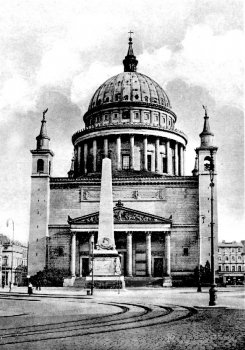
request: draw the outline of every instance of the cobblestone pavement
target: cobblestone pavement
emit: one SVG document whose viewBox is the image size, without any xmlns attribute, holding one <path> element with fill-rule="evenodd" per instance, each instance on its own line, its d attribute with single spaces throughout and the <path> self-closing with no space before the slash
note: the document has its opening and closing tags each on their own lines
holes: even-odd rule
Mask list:
<svg viewBox="0 0 245 350">
<path fill-rule="evenodd" d="M 133 290 L 119 294 L 114 291 L 97 291 L 93 297 L 88 297 L 80 293 L 63 295 L 54 291 L 48 295 L 43 292 L 30 297 L 20 293 L 0 293 L 0 343 L 1 349 L 46 349 L 122 350 L 141 349 L 139 350 L 156 349 L 245 349 L 245 322 L 244 290 L 226 290 L 219 298 L 220 302 L 227 305 L 214 307 L 204 307 L 208 297 L 207 290 L 202 293 L 197 293 L 192 289 L 164 290 Z"/>
</svg>

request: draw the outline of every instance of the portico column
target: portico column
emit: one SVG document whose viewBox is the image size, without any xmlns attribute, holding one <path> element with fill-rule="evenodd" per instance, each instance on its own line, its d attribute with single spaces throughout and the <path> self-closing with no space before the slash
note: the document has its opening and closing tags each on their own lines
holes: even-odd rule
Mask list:
<svg viewBox="0 0 245 350">
<path fill-rule="evenodd" d="M 104 140 L 104 157 L 108 157 L 108 140 L 106 137 Z"/>
<path fill-rule="evenodd" d="M 133 170 L 134 170 L 134 135 L 131 135 L 130 138 L 130 169 Z"/>
<path fill-rule="evenodd" d="M 95 140 L 93 140 L 93 172 L 96 172 L 96 162 L 97 158 L 96 160 L 97 152 L 97 141 Z"/>
<path fill-rule="evenodd" d="M 145 136 L 143 142 L 143 169 L 146 170 L 147 170 L 147 149 L 148 145 L 147 136 Z"/>
<path fill-rule="evenodd" d="M 178 167 L 179 163 L 178 156 L 178 143 L 176 143 L 175 146 L 175 175 L 179 175 L 179 171 Z"/>
<path fill-rule="evenodd" d="M 147 276 L 151 277 L 151 234 L 152 233 L 148 232 L 146 234 L 146 272 Z"/>
<path fill-rule="evenodd" d="M 76 233 L 74 232 L 72 232 L 71 241 L 71 267 L 70 265 L 71 275 L 73 277 L 75 277 L 75 269 L 76 253 Z"/>
<path fill-rule="evenodd" d="M 166 269 L 165 274 L 168 276 L 172 275 L 171 274 L 171 266 L 170 261 L 171 257 L 170 244 L 170 232 L 166 232 L 165 235 L 165 263 Z"/>
<path fill-rule="evenodd" d="M 159 163 L 159 138 L 157 138 L 155 144 L 155 170 L 156 172 L 160 172 Z"/>
<path fill-rule="evenodd" d="M 172 175 L 172 153 L 170 145 L 170 141 L 168 141 L 166 142 L 167 150 L 167 173 L 171 175 Z"/>
<path fill-rule="evenodd" d="M 133 233 L 129 232 L 127 234 L 127 257 L 126 264 L 127 272 L 126 270 L 127 276 L 131 277 L 132 275 L 132 234 Z"/>
<path fill-rule="evenodd" d="M 87 174 L 87 162 L 88 150 L 88 146 L 86 142 L 84 145 L 84 174 Z"/>
<path fill-rule="evenodd" d="M 121 138 L 119 135 L 117 138 L 117 169 L 120 170 L 121 170 Z"/>
<path fill-rule="evenodd" d="M 91 268 L 92 265 L 92 260 L 91 262 L 93 248 L 92 246 L 94 243 L 94 233 L 92 232 L 89 238 L 89 266 L 91 270 L 92 266 Z"/>
</svg>

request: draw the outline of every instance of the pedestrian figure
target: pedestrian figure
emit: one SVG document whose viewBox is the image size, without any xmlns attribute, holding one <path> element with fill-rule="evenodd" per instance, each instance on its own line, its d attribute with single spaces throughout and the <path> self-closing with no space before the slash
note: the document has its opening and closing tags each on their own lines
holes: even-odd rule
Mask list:
<svg viewBox="0 0 245 350">
<path fill-rule="evenodd" d="M 12 282 L 10 280 L 9 285 L 9 292 L 11 292 L 12 286 Z"/>
<path fill-rule="evenodd" d="M 29 297 L 33 292 L 33 287 L 31 281 L 28 285 L 28 291 Z"/>
<path fill-rule="evenodd" d="M 38 284 L 38 290 L 41 291 L 41 283 L 39 279 Z"/>
</svg>

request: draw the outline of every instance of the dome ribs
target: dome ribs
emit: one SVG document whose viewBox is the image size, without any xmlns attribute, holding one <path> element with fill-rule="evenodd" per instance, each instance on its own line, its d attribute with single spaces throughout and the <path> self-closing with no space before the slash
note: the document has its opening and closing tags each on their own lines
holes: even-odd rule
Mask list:
<svg viewBox="0 0 245 350">
<path fill-rule="evenodd" d="M 163 106 L 169 108 L 171 108 L 170 102 L 167 95 L 160 85 L 154 81 L 154 80 L 143 74 L 135 72 L 124 72 L 112 77 L 102 84 L 96 91 L 93 96 L 89 105 L 88 112 L 94 109 L 99 109 L 103 108 L 103 105 L 107 105 L 110 103 L 130 102 L 135 103 L 140 102 Z"/>
</svg>

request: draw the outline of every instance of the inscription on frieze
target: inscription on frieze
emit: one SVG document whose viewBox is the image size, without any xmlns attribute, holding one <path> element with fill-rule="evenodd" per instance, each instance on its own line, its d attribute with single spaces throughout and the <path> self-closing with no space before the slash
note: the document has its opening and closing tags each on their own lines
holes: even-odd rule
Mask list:
<svg viewBox="0 0 245 350">
<path fill-rule="evenodd" d="M 135 190 L 119 189 L 114 189 L 113 192 L 113 200 L 116 201 L 120 199 L 125 200 L 165 200 L 167 199 L 166 194 L 166 188 L 161 188 L 163 189 L 139 189 Z M 79 200 L 80 202 L 89 201 L 99 201 L 100 199 L 100 190 L 90 189 L 80 189 L 79 194 Z"/>
</svg>

